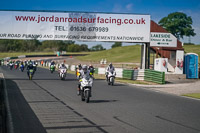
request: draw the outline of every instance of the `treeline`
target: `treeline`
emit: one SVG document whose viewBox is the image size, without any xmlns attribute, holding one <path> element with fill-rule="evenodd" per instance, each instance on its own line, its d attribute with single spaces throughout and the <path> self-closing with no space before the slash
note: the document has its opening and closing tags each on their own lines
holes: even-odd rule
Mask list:
<svg viewBox="0 0 200 133">
<path fill-rule="evenodd" d="M 6 40 L 2 39 L 1 41 L 0 39 L 0 52 L 33 52 L 42 51 L 46 52 L 59 51 L 76 52 L 98 51 L 105 50 L 105 48 L 100 44 L 97 45 L 92 47 L 93 48 L 87 48 L 89 47 L 85 44 L 80 44 L 82 45 L 76 44 L 75 45 L 75 41 L 67 41 L 51 40 L 46 41 L 30 40 Z"/>
</svg>

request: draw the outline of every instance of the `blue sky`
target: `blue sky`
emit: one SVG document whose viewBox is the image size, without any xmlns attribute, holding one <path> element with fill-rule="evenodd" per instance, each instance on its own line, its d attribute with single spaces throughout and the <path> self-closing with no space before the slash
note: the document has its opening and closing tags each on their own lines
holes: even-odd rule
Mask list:
<svg viewBox="0 0 200 133">
<path fill-rule="evenodd" d="M 193 21 L 193 25 L 192 25 L 195 30 L 196 36 L 191 38 L 191 42 L 196 44 L 200 44 L 200 0 L 30 0 L 32 1 L 26 0 L 1 0 L 0 5 L 0 10 L 5 10 L 3 9 L 10 10 L 45 10 L 68 11 L 78 11 L 95 12 L 99 12 L 122 13 L 145 14 L 149 14 L 151 15 L 151 19 L 157 22 L 164 17 L 165 17 L 169 14 L 175 12 L 182 12 L 192 17 Z M 187 42 L 188 42 L 188 38 L 185 37 L 185 39 L 180 41 Z M 109 43 L 105 43 L 105 45 L 112 45 Z"/>
</svg>

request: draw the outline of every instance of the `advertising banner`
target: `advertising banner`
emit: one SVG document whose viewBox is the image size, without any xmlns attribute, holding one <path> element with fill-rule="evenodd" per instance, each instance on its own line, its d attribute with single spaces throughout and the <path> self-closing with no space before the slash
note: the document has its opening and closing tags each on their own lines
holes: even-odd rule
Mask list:
<svg viewBox="0 0 200 133">
<path fill-rule="evenodd" d="M 119 14 L 94 13 L 74 12 L 45 12 L 23 11 L 0 11 L 0 39 L 27 39 L 50 40 L 66 40 L 89 41 L 103 41 L 110 42 L 108 41 L 117 42 L 150 42 L 150 15 Z"/>
</svg>

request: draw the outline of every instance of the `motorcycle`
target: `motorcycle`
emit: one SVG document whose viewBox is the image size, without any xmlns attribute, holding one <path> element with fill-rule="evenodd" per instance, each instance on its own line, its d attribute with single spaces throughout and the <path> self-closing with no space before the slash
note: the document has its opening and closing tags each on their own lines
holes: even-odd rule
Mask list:
<svg viewBox="0 0 200 133">
<path fill-rule="evenodd" d="M 116 72 L 114 71 L 110 72 L 108 72 L 108 77 L 107 75 L 108 78 L 107 79 L 108 85 L 112 85 L 113 87 L 115 80 Z"/>
<path fill-rule="evenodd" d="M 81 70 L 77 69 L 76 70 L 76 78 L 79 79 L 80 73 L 79 71 Z"/>
<path fill-rule="evenodd" d="M 9 65 L 11 71 L 13 68 L 13 63 L 11 63 Z"/>
<path fill-rule="evenodd" d="M 29 69 L 31 70 L 27 70 L 29 71 L 28 76 L 29 76 L 29 80 L 32 80 L 34 72 L 34 70 L 33 69 Z"/>
<path fill-rule="evenodd" d="M 18 68 L 18 64 L 16 63 L 14 66 L 15 70 L 16 69 Z"/>
<path fill-rule="evenodd" d="M 9 67 L 10 65 L 10 63 L 8 62 L 6 62 L 6 66 Z"/>
<path fill-rule="evenodd" d="M 37 66 L 34 62 L 33 67 L 34 71 L 38 70 L 37 69 Z"/>
<path fill-rule="evenodd" d="M 51 65 L 50 67 L 50 71 L 52 74 L 55 70 L 55 65 Z"/>
<path fill-rule="evenodd" d="M 21 65 L 20 68 L 21 72 L 25 71 L 24 70 L 24 65 Z"/>
<path fill-rule="evenodd" d="M 93 83 L 93 78 L 89 77 L 84 77 L 86 78 L 83 78 L 79 81 L 81 81 L 80 91 L 81 99 L 82 101 L 86 101 L 86 103 L 89 103 L 91 95 L 91 91 Z"/>
<path fill-rule="evenodd" d="M 61 79 L 61 80 L 65 80 L 66 74 L 67 73 L 66 69 L 60 69 L 60 74 L 59 75 Z"/>
</svg>

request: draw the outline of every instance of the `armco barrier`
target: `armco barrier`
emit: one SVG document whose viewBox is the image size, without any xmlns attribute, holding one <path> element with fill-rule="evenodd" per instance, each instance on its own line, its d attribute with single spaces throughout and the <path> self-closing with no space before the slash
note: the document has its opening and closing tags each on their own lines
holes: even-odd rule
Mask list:
<svg viewBox="0 0 200 133">
<path fill-rule="evenodd" d="M 98 74 L 102 74 L 105 75 L 105 71 L 106 73 L 105 68 L 98 68 Z"/>
<path fill-rule="evenodd" d="M 68 68 L 66 69 L 69 69 L 69 65 L 67 64 L 64 65 Z"/>
<path fill-rule="evenodd" d="M 123 69 L 121 68 L 115 68 L 116 73 L 116 77 L 122 78 L 123 76 Z"/>
<path fill-rule="evenodd" d="M 133 80 L 144 80 L 144 69 L 136 69 L 135 71 L 134 69 L 133 76 Z"/>
<path fill-rule="evenodd" d="M 11 57 L 8 57 L 4 58 L 4 60 L 9 60 L 10 58 Z"/>
<path fill-rule="evenodd" d="M 75 71 L 75 65 L 71 65 L 70 69 L 71 71 Z"/>
<path fill-rule="evenodd" d="M 147 69 L 145 69 L 145 73 L 144 80 L 147 81 L 148 81 L 160 84 L 165 84 L 165 72 L 161 72 L 153 70 Z"/>
<path fill-rule="evenodd" d="M 10 59 L 18 59 L 18 57 L 10 57 Z"/>
<path fill-rule="evenodd" d="M 133 79 L 133 74 L 134 70 L 128 70 L 124 69 L 123 72 L 123 78 L 126 79 Z"/>
<path fill-rule="evenodd" d="M 95 72 L 93 73 L 98 74 L 98 68 L 95 68 Z"/>
<path fill-rule="evenodd" d="M 19 59 L 24 58 L 26 58 L 26 55 L 22 55 L 18 56 Z"/>
</svg>

